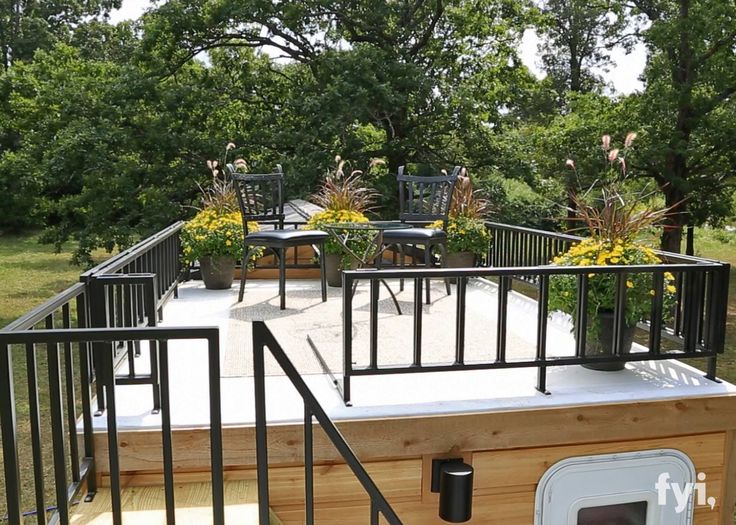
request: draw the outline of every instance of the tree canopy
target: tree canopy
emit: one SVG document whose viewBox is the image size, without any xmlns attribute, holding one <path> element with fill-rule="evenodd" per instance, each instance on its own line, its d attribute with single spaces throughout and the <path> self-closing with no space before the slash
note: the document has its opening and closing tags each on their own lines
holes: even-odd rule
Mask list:
<svg viewBox="0 0 736 525">
<path fill-rule="evenodd" d="M 93 248 L 124 246 L 176 219 L 191 216 L 198 186 L 209 177 L 205 164 L 231 140 L 254 171 L 284 164 L 289 196 L 306 196 L 314 191 L 337 154 L 359 166 L 378 156 L 388 161 L 368 182 L 379 190 L 383 215 L 392 216 L 396 202 L 394 174 L 406 162 L 422 173 L 457 164 L 464 164 L 493 202 L 497 220 L 560 228 L 569 189 L 577 182 L 565 167 L 566 158 L 577 160 L 577 179 L 594 180 L 603 133 L 621 140 L 630 130 L 639 133 L 629 167 L 634 178 L 657 187 L 657 198 L 678 209 L 663 237 L 663 247 L 678 251 L 684 226 L 718 221 L 732 214 L 736 141 L 734 94 L 736 90 L 736 6 L 714 0 L 634 0 L 626 1 L 551 0 L 541 3 L 507 0 L 364 0 L 352 1 L 172 0 L 151 7 L 140 20 L 111 25 L 105 16 L 120 0 L 61 3 L 44 0 L 0 0 L 0 43 L 4 65 L 0 74 L 0 188 L 6 200 L 0 211 L 0 230 L 43 227 L 46 242 L 76 241 L 78 261 L 87 261 Z M 613 95 L 600 73 L 612 65 L 611 50 L 646 45 L 647 61 L 642 92 Z M 522 62 L 519 52 L 522 35 L 531 28 L 540 36 L 540 61 L 547 78 L 537 79 Z"/>
</svg>

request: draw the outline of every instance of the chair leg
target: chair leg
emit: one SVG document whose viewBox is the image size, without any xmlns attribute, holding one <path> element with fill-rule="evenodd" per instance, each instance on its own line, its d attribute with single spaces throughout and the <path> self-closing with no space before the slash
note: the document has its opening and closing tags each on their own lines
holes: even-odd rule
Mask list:
<svg viewBox="0 0 736 525">
<path fill-rule="evenodd" d="M 319 244 L 320 273 L 321 287 L 322 298 L 322 302 L 326 302 L 327 300 L 326 270 L 325 267 L 325 246 L 324 242 Z"/>
<path fill-rule="evenodd" d="M 440 249 L 441 261 L 441 266 L 446 269 L 447 265 L 447 249 L 446 244 L 442 243 L 438 245 Z M 446 291 L 447 295 L 451 295 L 450 279 L 446 278 L 444 279 L 445 283 Z"/>
<path fill-rule="evenodd" d="M 247 272 L 247 264 L 249 260 L 252 250 L 250 249 L 244 249 L 244 257 L 242 263 L 240 283 L 239 289 L 238 302 L 242 302 L 244 297 L 244 290 L 246 282 Z"/>
<path fill-rule="evenodd" d="M 280 309 L 283 310 L 286 308 L 285 292 L 285 288 L 286 256 L 286 248 L 281 248 L 278 250 L 279 256 L 279 283 L 280 305 Z"/>
<path fill-rule="evenodd" d="M 424 246 L 424 260 L 425 268 L 428 269 L 431 267 L 431 251 L 432 245 L 428 244 Z M 430 289 L 430 282 L 429 278 L 425 279 L 426 297 L 426 304 L 431 304 Z"/>
</svg>

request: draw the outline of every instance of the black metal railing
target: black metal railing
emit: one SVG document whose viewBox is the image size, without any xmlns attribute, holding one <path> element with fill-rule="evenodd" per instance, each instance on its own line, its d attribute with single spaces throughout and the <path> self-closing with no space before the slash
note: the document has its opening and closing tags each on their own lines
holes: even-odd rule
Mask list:
<svg viewBox="0 0 736 525">
<path fill-rule="evenodd" d="M 212 482 L 213 522 L 217 525 L 224 525 L 224 500 L 220 380 L 219 331 L 215 328 L 152 328 L 117 329 L 49 329 L 0 333 L 0 416 L 7 515 L 4 519 L 11 525 L 24 524 L 24 508 L 19 444 L 19 426 L 13 378 L 14 352 L 24 352 L 30 363 L 35 361 L 36 355 L 45 349 L 49 364 L 49 387 L 51 402 L 51 439 L 55 503 L 47 517 L 45 461 L 41 443 L 45 439 L 38 423 L 39 411 L 38 395 L 31 397 L 30 415 L 35 511 L 38 523 L 70 523 L 71 503 L 86 484 L 88 500 L 95 494 L 95 456 L 91 413 L 89 409 L 90 391 L 84 376 L 88 358 L 86 349 L 93 344 L 105 348 L 100 354 L 98 373 L 108 401 L 106 409 L 113 525 L 122 525 L 121 485 L 117 417 L 114 347 L 120 341 L 157 343 L 160 358 L 162 453 L 167 523 L 174 524 L 174 472 L 169 382 L 170 341 L 205 340 L 208 348 L 210 433 Z M 71 415 L 65 423 L 62 412 L 61 368 L 59 364 L 61 348 L 66 352 L 78 354 L 82 373 L 78 382 L 84 392 L 85 408 L 81 421 L 84 437 L 84 455 L 73 454 L 69 462 L 66 450 L 75 448 L 77 421 Z M 67 483 L 69 469 L 71 473 L 71 483 Z M 29 367 L 29 382 L 34 381 Z"/>
<path fill-rule="evenodd" d="M 360 483 L 370 498 L 370 509 L 369 524 L 378 525 L 380 516 L 391 525 L 400 525 L 401 521 L 369 475 L 336 426 L 331 420 L 272 334 L 264 322 L 253 322 L 253 347 L 256 414 L 256 436 L 259 504 L 259 525 L 269 525 L 268 441 L 267 436 L 265 373 L 264 356 L 267 348 L 301 397 L 304 405 L 304 458 L 305 480 L 305 524 L 314 525 L 314 495 L 313 420 L 315 419 Z"/>
<path fill-rule="evenodd" d="M 178 286 L 182 279 L 181 248 L 179 233 L 185 222 L 179 221 L 118 254 L 81 275 L 79 280 L 87 285 L 90 298 L 88 316 L 90 327 L 127 328 L 141 326 L 155 326 L 163 317 L 163 307 L 168 300 L 178 296 Z M 114 344 L 117 369 L 124 361 L 128 363 L 126 373 L 117 377 L 118 384 L 130 384 L 151 385 L 153 410 L 158 411 L 160 404 L 160 398 L 158 382 L 158 356 L 154 343 L 149 350 L 149 373 L 140 373 L 136 368 L 135 358 L 141 356 L 140 345 L 134 342 Z M 96 401 L 98 414 L 105 410 L 106 398 L 101 384 L 97 383 Z M 97 347 L 93 345 L 93 362 L 97 363 Z"/>
<path fill-rule="evenodd" d="M 546 393 L 546 368 L 552 366 L 590 364 L 682 358 L 703 358 L 707 360 L 707 378 L 716 380 L 717 355 L 724 351 L 728 293 L 729 265 L 700 259 L 696 262 L 640 266 L 628 265 L 572 267 L 548 266 L 457 269 L 343 271 L 343 290 L 351 290 L 359 281 L 367 281 L 370 287 L 369 312 L 368 366 L 356 366 L 354 362 L 353 339 L 353 294 L 343 293 L 343 358 L 344 362 L 342 392 L 346 404 L 351 400 L 351 378 L 357 376 L 488 369 L 534 367 L 538 369 L 537 389 Z M 412 325 L 412 348 L 405 365 L 387 364 L 379 362 L 378 286 L 382 279 L 406 279 L 414 282 L 414 303 Z M 445 356 L 448 364 L 426 363 L 422 351 L 423 309 L 421 297 L 425 278 L 458 280 L 455 301 L 455 342 L 452 355 Z M 468 362 L 465 357 L 466 301 L 468 281 L 472 278 L 495 279 L 498 285 L 496 344 L 495 351 L 480 361 Z M 574 353 L 568 356 L 547 356 L 547 332 L 550 279 L 560 275 L 575 276 L 577 284 L 576 337 Z M 537 285 L 536 350 L 533 359 L 509 359 L 507 355 L 508 315 L 509 294 L 516 278 Z M 586 355 L 585 337 L 588 307 L 588 284 L 592 276 L 613 273 L 615 281 L 612 345 L 612 355 Z M 627 285 L 627 275 L 643 273 L 652 275 L 653 291 L 649 320 L 638 325 L 648 331 L 648 350 L 644 352 L 625 353 L 623 349 Z M 671 323 L 665 324 L 664 275 L 667 271 L 676 276 L 678 304 Z M 664 350 L 662 344 L 663 336 L 678 343 L 678 348 Z"/>
</svg>

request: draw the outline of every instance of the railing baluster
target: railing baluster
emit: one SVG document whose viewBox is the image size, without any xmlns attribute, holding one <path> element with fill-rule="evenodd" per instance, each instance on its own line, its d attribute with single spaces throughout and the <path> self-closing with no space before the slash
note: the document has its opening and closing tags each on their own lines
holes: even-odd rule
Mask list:
<svg viewBox="0 0 736 525">
<path fill-rule="evenodd" d="M 577 287 L 578 293 L 576 303 L 576 310 L 574 322 L 576 348 L 575 353 L 576 357 L 584 357 L 586 349 L 588 314 L 587 310 L 588 306 L 588 292 L 589 280 L 587 274 L 579 274 L 577 277 Z"/>
<path fill-rule="evenodd" d="M 119 447 L 116 412 L 116 392 L 114 362 L 114 343 L 98 343 L 102 357 L 101 362 L 104 373 L 102 378 L 106 399 L 108 452 L 110 475 L 111 509 L 113 521 L 113 525 L 122 525 L 122 516 L 121 479 L 119 455 Z M 101 283 L 99 288 L 104 288 Z"/>
<path fill-rule="evenodd" d="M 623 342 L 626 325 L 626 313 L 627 275 L 624 271 L 616 274 L 615 285 L 615 301 L 613 327 L 613 339 L 612 352 L 614 356 L 619 356 L 623 354 Z"/>
<path fill-rule="evenodd" d="M 96 492 L 96 467 L 94 443 L 94 434 L 92 414 L 91 387 L 92 387 L 91 376 L 91 364 L 90 353 L 91 349 L 89 343 L 85 342 L 79 342 L 80 359 L 79 363 L 82 401 L 82 415 L 84 438 L 84 450 L 85 458 L 92 459 L 88 470 L 87 485 L 88 498 L 91 498 Z M 86 304 L 86 295 L 82 294 L 76 297 L 77 323 L 80 329 L 88 328 Z"/>
<path fill-rule="evenodd" d="M 663 320 L 664 292 L 664 273 L 659 271 L 654 271 L 652 277 L 652 288 L 654 291 L 654 295 L 652 298 L 652 305 L 650 317 L 649 342 L 649 352 L 656 355 L 660 353 L 661 349 L 661 336 Z"/>
<path fill-rule="evenodd" d="M 456 322 L 456 343 L 455 364 L 464 364 L 465 350 L 465 331 L 466 309 L 467 278 L 463 277 L 456 278 L 457 286 Z"/>
<path fill-rule="evenodd" d="M 67 415 L 67 421 L 69 436 L 69 443 L 71 466 L 71 477 L 73 482 L 78 482 L 81 478 L 80 473 L 79 450 L 77 437 L 76 416 L 76 398 L 74 384 L 74 363 L 71 344 L 68 340 L 63 343 L 64 354 L 66 393 Z M 65 303 L 62 307 L 62 324 L 63 328 L 67 329 L 71 328 L 71 316 L 69 303 Z"/>
<path fill-rule="evenodd" d="M 549 292 L 549 275 L 541 275 L 539 278 L 539 292 L 537 322 L 537 341 L 536 358 L 538 362 L 542 363 L 546 362 L 547 330 L 548 306 Z M 538 369 L 537 391 L 547 394 L 546 381 L 546 366 L 540 365 Z"/>
<path fill-rule="evenodd" d="M 26 356 L 29 413 L 31 430 L 31 439 L 33 462 L 33 468 L 35 495 L 35 501 L 37 513 L 37 524 L 42 525 L 47 525 L 45 494 L 45 472 L 43 463 L 42 436 L 37 373 L 37 361 L 34 344 L 30 343 L 26 345 Z"/>
<path fill-rule="evenodd" d="M 220 348 L 219 335 L 208 337 L 209 402 L 210 406 L 210 438 L 213 510 L 213 525 L 224 525 L 225 520 L 224 509 L 224 476 L 223 453 L 222 420 L 222 405 L 220 377 Z M 261 422 L 265 425 L 265 405 L 264 403 Z M 268 492 L 266 488 L 266 514 L 268 514 Z M 261 471 L 259 467 L 259 498 L 263 496 L 260 491 L 260 479 Z M 261 370 L 263 370 L 263 356 L 261 350 Z M 260 388 L 266 388 L 263 383 Z"/>
<path fill-rule="evenodd" d="M 351 394 L 351 378 L 353 353 L 352 351 L 353 339 L 352 335 L 353 317 L 353 277 L 343 271 L 342 277 L 343 285 L 343 310 L 342 314 L 343 320 L 343 353 L 344 357 L 343 370 L 343 399 L 346 404 L 350 404 Z"/>
<path fill-rule="evenodd" d="M 370 524 L 373 525 L 378 525 L 379 523 L 379 511 L 377 506 L 374 500 L 372 499 L 371 498 L 370 513 Z"/>
<path fill-rule="evenodd" d="M 54 475 L 57 511 L 61 525 L 69 525 L 69 507 L 67 498 L 65 445 L 62 393 L 62 386 L 60 364 L 60 351 L 58 343 L 47 343 L 47 353 L 50 400 L 51 430 L 53 449 L 52 453 L 54 466 Z M 54 315 L 52 314 L 46 317 L 46 329 L 54 330 Z"/>
<path fill-rule="evenodd" d="M 0 381 L 0 432 L 2 436 L 4 476 L 7 508 L 7 520 L 10 525 L 23 525 L 22 510 L 17 427 L 13 371 L 12 346 L 7 344 L 0 347 L 0 374 L 2 374 L 2 381 Z"/>
<path fill-rule="evenodd" d="M 423 279 L 419 278 L 414 280 L 414 304 L 413 327 L 413 365 L 418 367 L 422 365 L 422 324 L 423 310 L 422 295 Z M 371 283 L 378 282 L 372 279 Z M 372 367 L 377 367 L 377 362 L 374 366 Z"/>
<path fill-rule="evenodd" d="M 253 324 L 253 359 L 254 373 L 256 444 L 257 474 L 258 485 L 259 525 L 269 525 L 269 492 L 268 469 L 268 447 L 265 390 L 265 377 L 264 356 L 266 349 L 263 339 L 259 336 L 260 324 Z M 347 293 L 343 295 L 351 295 Z"/>
<path fill-rule="evenodd" d="M 499 277 L 498 290 L 498 316 L 497 337 L 496 362 L 504 363 L 506 360 L 506 343 L 507 335 L 506 331 L 508 315 L 507 309 L 508 301 L 508 293 L 510 286 L 510 277 L 503 275 Z"/>
<path fill-rule="evenodd" d="M 313 476 L 314 472 L 313 457 L 313 443 L 312 420 L 312 414 L 305 402 L 304 411 L 304 458 L 305 481 L 305 517 L 306 525 L 314 525 L 314 489 Z"/>
<path fill-rule="evenodd" d="M 378 280 L 370 280 L 369 286 L 370 294 L 370 321 L 370 362 L 369 366 L 372 368 L 377 368 L 378 358 L 378 316 L 379 282 Z"/>
<path fill-rule="evenodd" d="M 168 340 L 158 341 L 161 373 L 160 381 L 161 393 L 162 440 L 163 456 L 164 478 L 164 484 L 166 508 L 166 521 L 167 525 L 175 525 L 175 503 L 174 480 L 173 457 L 172 431 L 171 422 L 171 405 L 169 383 L 169 377 Z"/>
</svg>

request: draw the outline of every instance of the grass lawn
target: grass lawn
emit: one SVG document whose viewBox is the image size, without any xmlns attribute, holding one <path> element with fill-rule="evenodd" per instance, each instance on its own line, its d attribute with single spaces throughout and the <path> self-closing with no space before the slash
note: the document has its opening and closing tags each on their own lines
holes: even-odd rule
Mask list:
<svg viewBox="0 0 736 525">
<path fill-rule="evenodd" d="M 38 244 L 36 235 L 14 236 L 0 236 L 0 327 L 4 326 L 77 281 L 82 268 L 70 264 L 71 251 L 65 249 L 57 255 L 50 246 Z M 16 380 L 18 395 L 18 410 L 20 439 L 26 444 L 23 451 L 24 457 L 23 487 L 28 496 L 24 498 L 24 507 L 33 508 L 33 483 L 29 449 L 28 406 L 23 401 L 28 398 L 25 384 L 25 359 L 16 359 Z M 726 261 L 736 266 L 736 233 L 728 233 L 698 228 L 696 232 L 696 255 Z M 736 384 L 736 273 L 732 273 L 730 286 L 727 348 L 725 356 L 719 359 L 718 374 L 725 379 Z M 45 352 L 39 352 L 39 376 L 45 384 Z M 53 479 L 50 454 L 46 454 L 47 479 Z M 42 406 L 47 406 L 47 391 L 41 383 Z M 4 498 L 0 496 L 0 524 L 5 513 Z M 95 253 L 96 260 L 106 258 L 106 253 Z M 0 478 L 0 494 L 4 494 L 4 488 Z M 46 502 L 52 502 L 53 498 L 49 495 Z M 41 417 L 48 422 L 48 416 Z"/>
<path fill-rule="evenodd" d="M 56 254 L 52 246 L 39 244 L 37 235 L 0 235 L 0 327 L 3 327 L 40 304 L 77 282 L 82 269 L 70 263 L 72 250 L 66 249 Z M 19 438 L 22 470 L 21 475 L 24 509 L 34 508 L 33 489 L 33 475 L 30 446 L 29 410 L 26 380 L 26 362 L 22 351 L 13 351 Z M 40 406 L 44 444 L 44 470 L 46 474 L 46 501 L 49 506 L 55 501 L 52 491 L 53 467 L 50 442 L 48 377 L 45 351 L 37 349 Z M 0 478 L 0 524 L 6 513 L 3 477 Z M 106 252 L 95 253 L 95 260 L 101 260 L 107 257 Z M 0 448 L 0 465 L 2 462 L 2 452 Z"/>
</svg>

